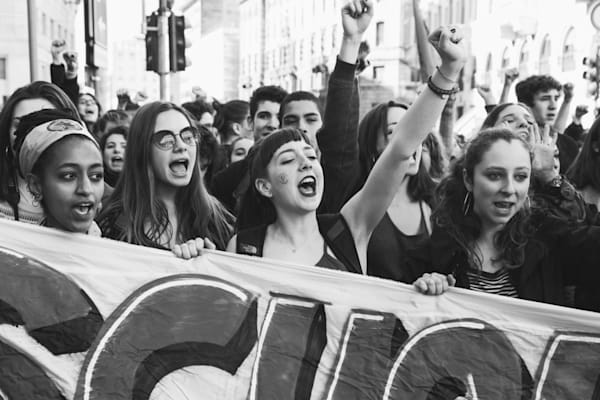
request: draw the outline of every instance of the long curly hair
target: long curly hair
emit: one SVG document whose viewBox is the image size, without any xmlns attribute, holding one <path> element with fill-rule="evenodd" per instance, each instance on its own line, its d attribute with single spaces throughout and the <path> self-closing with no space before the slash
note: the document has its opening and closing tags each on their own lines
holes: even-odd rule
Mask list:
<svg viewBox="0 0 600 400">
<path fill-rule="evenodd" d="M 232 234 L 233 218 L 215 198 L 209 195 L 203 183 L 198 151 L 190 183 L 176 193 L 175 203 L 178 213 L 178 232 L 173 232 L 169 222 L 167 209 L 156 196 L 154 173 L 152 167 L 152 138 L 157 117 L 160 113 L 171 110 L 179 111 L 193 126 L 193 120 L 183 108 L 172 103 L 156 101 L 145 105 L 139 109 L 131 122 L 125 156 L 125 161 L 122 174 L 109 201 L 98 219 L 99 225 L 106 236 L 131 243 L 152 247 L 161 247 L 160 239 L 164 233 L 181 241 L 185 241 L 199 237 L 206 237 L 213 241 L 219 249 L 225 249 Z"/>
<path fill-rule="evenodd" d="M 454 165 L 450 175 L 443 179 L 436 191 L 438 206 L 432 214 L 433 223 L 447 232 L 467 254 L 473 268 L 481 269 L 482 261 L 474 246 L 474 242 L 480 237 L 482 227 L 481 220 L 471 206 L 465 216 L 464 207 L 465 199 L 468 192 L 464 182 L 464 175 L 472 181 L 475 168 L 482 160 L 493 144 L 501 140 L 508 142 L 515 141 L 522 144 L 533 159 L 529 144 L 509 129 L 499 128 L 490 128 L 482 131 L 470 142 L 464 155 Z M 517 268 L 523 264 L 525 257 L 525 248 L 534 231 L 530 222 L 531 212 L 529 207 L 523 206 L 494 237 L 494 244 L 500 251 L 497 261 L 504 261 L 508 268 Z"/>
<path fill-rule="evenodd" d="M 40 81 L 36 81 L 15 90 L 13 93 L 6 101 L 0 113 L 0 201 L 3 200 L 7 201 L 15 211 L 15 219 L 18 219 L 18 205 L 20 198 L 17 183 L 17 169 L 16 158 L 10 145 L 10 134 L 14 110 L 21 101 L 33 99 L 44 99 L 50 102 L 56 109 L 69 111 L 78 116 L 78 111 L 76 107 L 65 93 L 57 86 L 48 82 Z"/>
</svg>

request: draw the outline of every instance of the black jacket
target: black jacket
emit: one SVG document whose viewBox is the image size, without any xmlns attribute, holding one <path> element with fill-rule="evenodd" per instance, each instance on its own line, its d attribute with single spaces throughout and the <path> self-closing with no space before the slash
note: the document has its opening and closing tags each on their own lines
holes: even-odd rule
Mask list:
<svg viewBox="0 0 600 400">
<path fill-rule="evenodd" d="M 521 299 L 530 300 L 596 311 L 600 311 L 600 297 L 598 288 L 600 284 L 600 226 L 592 224 L 582 211 L 581 202 L 570 185 L 565 182 L 559 187 L 547 188 L 536 194 L 536 209 L 531 219 L 535 232 L 529 239 L 525 249 L 525 259 L 523 265 L 510 271 L 510 277 Z M 410 272 L 418 277 L 427 272 L 438 272 L 444 274 L 453 274 L 457 281 L 457 287 L 469 288 L 467 273 L 469 265 L 467 252 L 445 230 L 434 224 L 432 236 L 426 245 L 410 253 Z M 574 303 L 567 294 L 568 288 L 575 288 L 575 296 Z"/>
</svg>

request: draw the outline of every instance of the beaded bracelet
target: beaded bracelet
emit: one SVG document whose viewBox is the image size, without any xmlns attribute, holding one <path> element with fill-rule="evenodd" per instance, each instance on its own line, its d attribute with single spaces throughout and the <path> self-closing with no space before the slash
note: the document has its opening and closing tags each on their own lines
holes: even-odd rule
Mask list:
<svg viewBox="0 0 600 400">
<path fill-rule="evenodd" d="M 435 84 L 433 83 L 432 78 L 430 75 L 427 81 L 427 85 L 429 89 L 441 98 L 445 100 L 448 96 L 454 94 L 458 92 L 458 88 L 456 87 L 451 88 L 453 89 L 448 90 L 441 88 Z"/>
</svg>

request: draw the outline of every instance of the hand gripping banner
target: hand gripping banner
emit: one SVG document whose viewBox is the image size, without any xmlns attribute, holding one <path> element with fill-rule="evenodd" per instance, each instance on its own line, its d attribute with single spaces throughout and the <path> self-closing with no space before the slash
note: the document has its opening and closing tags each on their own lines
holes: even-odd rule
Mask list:
<svg viewBox="0 0 600 400">
<path fill-rule="evenodd" d="M 555 400 L 562 399 L 592 400 L 600 398 L 600 314 L 455 289 L 441 296 L 422 296 L 410 286 L 384 280 L 318 268 L 210 251 L 195 260 L 180 260 L 168 252 L 8 221 L 0 221 L 0 399 L 8 399 L 221 399 L 316 399 L 320 400 L 373 399 L 415 400 L 454 399 L 459 396 L 475 399 Z"/>
</svg>

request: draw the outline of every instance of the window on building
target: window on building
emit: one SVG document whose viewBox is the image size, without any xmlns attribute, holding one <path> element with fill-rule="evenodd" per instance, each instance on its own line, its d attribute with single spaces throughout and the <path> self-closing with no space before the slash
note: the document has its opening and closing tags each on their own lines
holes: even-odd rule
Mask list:
<svg viewBox="0 0 600 400">
<path fill-rule="evenodd" d="M 374 66 L 373 69 L 373 79 L 376 80 L 380 80 L 383 78 L 384 70 L 384 66 Z"/>
<path fill-rule="evenodd" d="M 413 11 L 412 6 L 412 2 L 407 2 L 403 4 L 402 21 L 402 43 L 404 47 L 408 48 L 414 44 L 414 37 L 413 39 L 415 29 L 414 24 Z"/>
<path fill-rule="evenodd" d="M 47 18 L 45 13 L 42 13 L 42 31 L 43 35 L 47 35 Z"/>
<path fill-rule="evenodd" d="M 6 80 L 6 57 L 0 57 L 0 80 Z"/>
<path fill-rule="evenodd" d="M 62 39 L 63 38 L 62 36 L 63 32 L 61 24 L 58 24 L 57 27 L 57 35 L 58 39 Z"/>
<path fill-rule="evenodd" d="M 551 66 L 550 68 L 551 47 L 551 43 L 550 36 L 546 35 L 543 40 L 541 48 L 540 55 L 539 74 L 550 74 Z"/>
<path fill-rule="evenodd" d="M 565 39 L 563 43 L 562 58 L 562 71 L 567 72 L 572 71 L 576 68 L 575 57 L 575 38 L 574 29 L 575 28 L 571 27 L 566 34 Z"/>
<path fill-rule="evenodd" d="M 55 36 L 55 24 L 53 19 L 51 17 L 50 22 L 50 36 L 53 41 L 56 37 Z"/>
<path fill-rule="evenodd" d="M 337 44 L 336 40 L 337 36 L 337 25 L 334 25 L 331 32 L 332 33 L 331 38 L 331 40 L 332 48 L 335 49 L 337 48 Z"/>
<path fill-rule="evenodd" d="M 487 59 L 485 67 L 484 75 L 483 79 L 484 79 L 482 83 L 488 86 L 491 86 L 492 82 L 492 77 L 493 61 L 492 54 L 488 53 Z"/>
<path fill-rule="evenodd" d="M 530 44 L 529 40 L 525 40 L 521 48 L 519 59 L 519 74 L 522 76 L 529 76 L 529 70 L 528 65 L 529 67 L 530 53 Z"/>
<path fill-rule="evenodd" d="M 507 46 L 504 50 L 502 57 L 501 64 L 501 69 L 506 69 L 510 67 L 510 50 Z"/>
<path fill-rule="evenodd" d="M 378 46 L 383 44 L 384 42 L 384 31 L 385 25 L 384 27 L 384 22 L 378 22 L 376 25 L 376 45 Z"/>
</svg>

